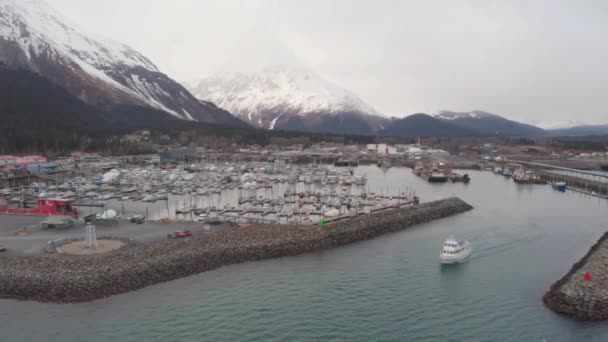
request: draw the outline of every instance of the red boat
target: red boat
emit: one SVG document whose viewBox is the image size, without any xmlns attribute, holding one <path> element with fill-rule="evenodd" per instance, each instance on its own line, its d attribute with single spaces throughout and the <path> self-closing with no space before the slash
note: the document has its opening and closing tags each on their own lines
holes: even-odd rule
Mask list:
<svg viewBox="0 0 608 342">
<path fill-rule="evenodd" d="M 21 207 L 11 207 L 9 206 L 0 208 L 0 213 L 19 215 L 48 216 L 53 216 L 57 215 L 78 218 L 78 211 L 72 207 L 72 201 L 63 199 L 37 199 L 37 207 L 33 208 L 28 208 L 26 204 Z"/>
</svg>

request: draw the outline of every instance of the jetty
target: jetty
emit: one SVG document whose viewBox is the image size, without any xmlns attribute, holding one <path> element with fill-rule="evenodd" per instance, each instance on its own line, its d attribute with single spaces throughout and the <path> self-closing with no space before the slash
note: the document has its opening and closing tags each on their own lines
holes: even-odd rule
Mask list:
<svg viewBox="0 0 608 342">
<path fill-rule="evenodd" d="M 578 262 L 574 264 L 570 271 L 562 278 L 552 285 L 549 291 L 544 295 L 543 300 L 547 307 L 559 313 L 565 314 L 579 320 L 608 320 L 608 262 L 608 233 L 605 233 L 591 248 L 587 254 Z"/>
<path fill-rule="evenodd" d="M 520 164 L 524 166 L 530 170 L 534 171 L 543 181 L 551 183 L 560 181 L 566 183 L 569 190 L 583 193 L 603 198 L 608 198 L 608 174 L 601 172 L 575 169 L 546 164 L 514 160 L 508 162 Z"/>
<path fill-rule="evenodd" d="M 274 224 L 242 226 L 228 231 L 212 231 L 184 239 L 172 239 L 146 244 L 128 244 L 121 248 L 104 254 L 84 255 L 49 254 L 30 256 L 0 256 L 0 298 L 62 303 L 89 301 L 135 290 L 154 284 L 211 270 L 226 265 L 325 250 L 372 238 L 412 227 L 418 224 L 444 218 L 471 210 L 472 206 L 458 198 L 453 197 L 442 200 L 385 210 L 318 225 L 280 225 Z"/>
</svg>

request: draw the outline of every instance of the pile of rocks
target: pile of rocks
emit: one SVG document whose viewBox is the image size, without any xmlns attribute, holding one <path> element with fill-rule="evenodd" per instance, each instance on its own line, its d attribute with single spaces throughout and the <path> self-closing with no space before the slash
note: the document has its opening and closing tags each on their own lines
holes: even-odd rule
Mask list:
<svg viewBox="0 0 608 342">
<path fill-rule="evenodd" d="M 580 261 L 576 263 L 566 275 L 551 286 L 550 290 L 544 295 L 543 300 L 546 305 L 553 310 L 560 313 L 566 314 L 580 320 L 604 320 L 608 319 L 608 233 L 605 233 L 598 241 Z"/>
<path fill-rule="evenodd" d="M 129 246 L 103 255 L 81 256 L 54 254 L 50 255 L 19 257 L 0 257 L 0 297 L 55 302 L 75 302 L 86 301 L 135 290 L 152 284 L 167 281 L 236 263 L 293 255 L 335 247 L 404 229 L 416 224 L 461 213 L 473 208 L 459 198 L 450 198 L 416 206 L 396 209 L 374 214 L 359 216 L 330 224 L 324 227 L 271 225 L 255 226 L 224 232 L 214 232 L 187 239 L 174 239 L 156 243 Z"/>
</svg>

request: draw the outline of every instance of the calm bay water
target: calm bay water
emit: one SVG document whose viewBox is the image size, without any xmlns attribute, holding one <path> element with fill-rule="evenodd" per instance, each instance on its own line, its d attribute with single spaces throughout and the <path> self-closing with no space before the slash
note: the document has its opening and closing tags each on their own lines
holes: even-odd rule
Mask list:
<svg viewBox="0 0 608 342">
<path fill-rule="evenodd" d="M 608 323 L 589 323 L 573 321 L 553 313 L 543 306 L 541 297 L 551 284 L 562 276 L 608 228 L 608 201 L 573 193 L 554 192 L 550 186 L 518 185 L 507 179 L 485 172 L 470 172 L 473 183 L 433 185 L 415 177 L 409 169 L 393 168 L 385 173 L 375 167 L 362 167 L 356 172 L 368 175 L 370 188 L 379 193 L 380 189 L 412 187 L 426 201 L 456 194 L 476 207 L 472 212 L 418 226 L 412 229 L 332 250 L 299 256 L 235 265 L 126 294 L 85 304 L 61 305 L 0 300 L 0 341 L 364 341 L 608 341 Z M 437 260 L 443 239 L 452 233 L 473 243 L 474 254 L 469 262 L 451 267 L 441 267 Z"/>
</svg>

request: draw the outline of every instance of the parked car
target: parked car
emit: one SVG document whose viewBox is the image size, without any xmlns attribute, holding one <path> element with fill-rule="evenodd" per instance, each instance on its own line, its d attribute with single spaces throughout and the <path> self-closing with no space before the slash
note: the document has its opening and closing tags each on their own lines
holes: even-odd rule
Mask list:
<svg viewBox="0 0 608 342">
<path fill-rule="evenodd" d="M 190 230 L 186 230 L 184 231 L 176 231 L 172 234 L 168 234 L 168 237 L 171 238 L 183 238 L 190 237 L 192 236 L 192 232 Z"/>
<path fill-rule="evenodd" d="M 145 219 L 145 217 L 141 215 L 135 215 L 129 218 L 131 223 L 139 224 L 143 224 Z"/>
</svg>

